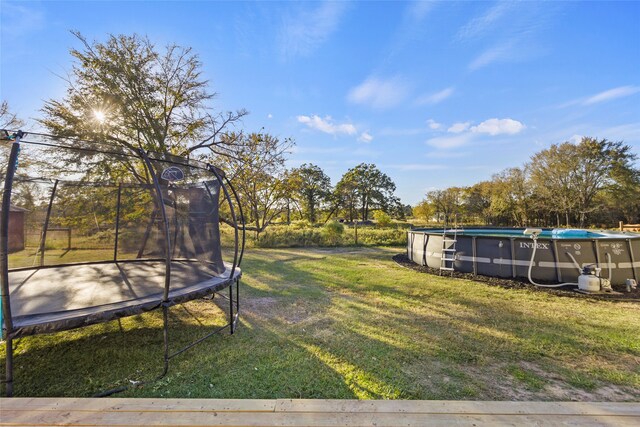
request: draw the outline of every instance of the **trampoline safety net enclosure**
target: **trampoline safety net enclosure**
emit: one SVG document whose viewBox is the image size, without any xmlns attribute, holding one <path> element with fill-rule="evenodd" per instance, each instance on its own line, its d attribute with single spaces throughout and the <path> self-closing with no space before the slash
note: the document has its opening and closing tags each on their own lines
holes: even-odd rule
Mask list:
<svg viewBox="0 0 640 427">
<path fill-rule="evenodd" d="M 2 303 L 0 321 L 7 350 L 5 378 L 7 396 L 13 393 L 13 339 L 25 336 L 66 330 L 137 314 L 158 308 L 164 313 L 164 375 L 167 371 L 169 359 L 217 332 L 228 328 L 232 334 L 238 322 L 240 265 L 244 246 L 244 230 L 242 214 L 236 192 L 222 171 L 210 165 L 190 159 L 86 141 L 66 140 L 45 135 L 2 131 L 0 146 L 0 172 L 3 190 L 0 211 L 0 278 Z M 169 306 L 222 291 L 228 300 L 228 323 L 171 355 L 167 331 Z"/>
</svg>

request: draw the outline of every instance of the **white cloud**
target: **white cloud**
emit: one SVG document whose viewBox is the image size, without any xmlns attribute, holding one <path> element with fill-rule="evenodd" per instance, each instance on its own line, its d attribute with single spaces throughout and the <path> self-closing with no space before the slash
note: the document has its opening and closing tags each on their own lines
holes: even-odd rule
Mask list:
<svg viewBox="0 0 640 427">
<path fill-rule="evenodd" d="M 465 131 L 470 127 L 471 123 L 472 122 L 459 122 L 454 124 L 447 129 L 447 132 L 452 133 L 460 133 Z"/>
<path fill-rule="evenodd" d="M 416 104 L 420 105 L 424 105 L 428 104 L 433 105 L 437 104 L 450 97 L 454 92 L 454 87 L 448 87 L 438 92 L 422 96 L 416 100 Z"/>
<path fill-rule="evenodd" d="M 439 123 L 432 119 L 428 119 L 427 122 L 429 128 L 433 130 L 436 130 L 441 128 L 442 126 L 443 125 Z"/>
<path fill-rule="evenodd" d="M 372 141 L 374 137 L 367 132 L 364 132 L 359 136 L 358 141 L 368 143 Z"/>
<path fill-rule="evenodd" d="M 273 116 L 270 112 L 267 116 L 268 119 L 272 119 L 273 117 Z"/>
<path fill-rule="evenodd" d="M 399 77 L 390 78 L 385 80 L 374 77 L 370 77 L 360 84 L 349 91 L 347 98 L 351 103 L 368 105 L 377 109 L 383 109 L 392 107 L 397 105 L 404 101 L 408 94 L 409 90 L 407 83 Z"/>
<path fill-rule="evenodd" d="M 588 98 L 581 103 L 584 105 L 590 105 L 632 95 L 640 92 L 640 87 L 634 86 L 622 86 L 616 88 L 605 91 L 592 96 Z"/>
<path fill-rule="evenodd" d="M 429 13 L 435 5 L 435 2 L 432 2 L 420 0 L 417 0 L 408 5 L 405 14 L 406 18 L 414 21 L 419 22 L 423 20 Z"/>
<path fill-rule="evenodd" d="M 447 132 L 455 134 L 436 137 L 430 139 L 426 141 L 427 144 L 438 149 L 446 150 L 448 149 L 462 147 L 479 138 L 481 133 L 493 136 L 505 134 L 512 135 L 520 132 L 527 127 L 521 122 L 511 119 L 501 119 L 493 118 L 484 121 L 476 126 L 471 126 L 471 122 L 461 122 L 455 123 L 447 129 Z"/>
<path fill-rule="evenodd" d="M 503 43 L 486 50 L 473 60 L 468 66 L 469 70 L 474 71 L 495 62 L 513 59 L 519 55 L 513 50 L 514 44 L 513 40 L 508 42 Z"/>
<path fill-rule="evenodd" d="M 482 15 L 474 18 L 459 30 L 457 35 L 457 39 L 462 40 L 476 38 L 479 36 L 495 27 L 495 23 L 513 6 L 513 3 L 500 1 L 488 10 Z"/>
<path fill-rule="evenodd" d="M 493 136 L 503 134 L 513 135 L 518 133 L 525 129 L 525 125 L 519 121 L 507 118 L 508 119 L 501 119 L 493 118 L 485 121 L 476 126 L 470 128 L 471 131 L 475 133 L 485 133 Z"/>
<path fill-rule="evenodd" d="M 331 1 L 324 1 L 320 6 L 313 10 L 305 10 L 293 16 L 285 17 L 284 22 L 279 35 L 279 42 L 281 51 L 285 57 L 294 56 L 304 56 L 309 54 L 316 49 L 329 38 L 329 37 L 337 28 L 346 8 L 347 4 L 343 2 Z"/>
<path fill-rule="evenodd" d="M 310 116 L 301 115 L 297 117 L 297 121 L 312 129 L 333 135 L 342 134 L 353 135 L 357 133 L 356 127 L 352 123 L 334 124 L 331 116 L 325 116 L 324 119 L 316 115 Z"/>
<path fill-rule="evenodd" d="M 472 133 L 466 133 L 453 136 L 445 136 L 432 138 L 426 141 L 427 144 L 433 147 L 440 149 L 449 149 L 459 147 L 466 145 L 473 140 L 474 136 Z"/>
</svg>

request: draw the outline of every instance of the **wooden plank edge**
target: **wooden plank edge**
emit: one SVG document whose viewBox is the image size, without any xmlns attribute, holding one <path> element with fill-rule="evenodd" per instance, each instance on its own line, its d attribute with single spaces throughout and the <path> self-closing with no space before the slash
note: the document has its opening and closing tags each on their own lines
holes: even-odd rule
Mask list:
<svg viewBox="0 0 640 427">
<path fill-rule="evenodd" d="M 462 414 L 547 415 L 625 415 L 640 416 L 640 403 L 634 402 L 590 402 L 500 401 L 449 401 L 373 400 L 324 400 L 302 399 L 277 399 L 276 412 L 309 412 L 404 413 L 445 414 L 453 413 Z"/>
<path fill-rule="evenodd" d="M 266 413 L 258 415 L 244 412 L 240 413 L 231 412 L 215 414 L 198 412 L 169 414 L 158 412 L 124 413 L 120 412 L 87 412 L 83 413 L 64 411 L 47 411 L 34 413 L 3 411 L 2 426 L 48 425 L 85 426 L 131 426 L 148 425 L 165 426 L 169 425 L 192 426 L 218 425 L 235 426 L 319 426 L 327 427 L 340 426 L 409 426 L 413 425 L 432 426 L 489 426 L 502 425 L 545 426 L 560 425 L 582 427 L 594 425 L 601 426 L 608 425 L 636 427 L 640 417 L 618 416 L 566 415 L 533 415 L 529 414 L 505 415 L 482 414 L 478 415 L 466 414 L 434 414 L 348 413 L 288 413 L 282 412 Z"/>
<path fill-rule="evenodd" d="M 176 411 L 180 412 L 189 411 L 228 412 L 274 412 L 276 408 L 276 400 L 272 399 L 167 399 L 145 398 L 16 398 L 0 398 L 0 408 L 6 409 L 32 411 L 37 410 L 99 411 L 120 412 L 162 411 L 167 412 Z"/>
</svg>

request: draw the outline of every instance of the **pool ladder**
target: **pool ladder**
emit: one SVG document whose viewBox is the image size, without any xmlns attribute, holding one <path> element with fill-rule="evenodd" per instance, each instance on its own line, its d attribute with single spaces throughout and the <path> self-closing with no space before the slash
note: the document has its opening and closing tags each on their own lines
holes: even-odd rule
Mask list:
<svg viewBox="0 0 640 427">
<path fill-rule="evenodd" d="M 443 232 L 443 237 L 441 253 L 440 276 L 443 271 L 450 271 L 452 276 L 454 269 L 454 263 L 456 259 L 457 228 L 457 227 L 452 230 L 448 230 L 449 232 L 453 231 L 453 238 L 447 235 L 446 227 Z"/>
</svg>

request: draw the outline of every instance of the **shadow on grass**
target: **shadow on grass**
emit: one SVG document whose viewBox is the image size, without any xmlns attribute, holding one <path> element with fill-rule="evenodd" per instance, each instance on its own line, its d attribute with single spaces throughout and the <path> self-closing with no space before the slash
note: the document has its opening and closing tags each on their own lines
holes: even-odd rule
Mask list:
<svg viewBox="0 0 640 427">
<path fill-rule="evenodd" d="M 389 251 L 368 249 L 340 253 L 323 250 L 294 250 L 256 251 L 246 257 L 241 298 L 243 309 L 240 327 L 234 337 L 222 333 L 172 360 L 168 376 L 159 381 L 129 390 L 120 396 L 152 397 L 275 398 L 542 399 L 567 399 L 571 396 L 548 391 L 544 385 L 548 379 L 567 391 L 577 387 L 588 391 L 620 384 L 629 392 L 618 399 L 639 398 L 640 377 L 637 367 L 640 345 L 633 335 L 638 326 L 637 308 L 628 313 L 611 303 L 575 301 L 492 287 L 468 281 L 428 276 L 394 266 Z M 83 396 L 134 380 L 153 378 L 162 368 L 162 337 L 160 312 L 122 319 L 122 333 L 116 322 L 50 336 L 30 337 L 20 342 L 16 361 L 16 393 L 20 395 Z M 223 299 L 215 305 L 197 301 L 172 309 L 170 334 L 173 350 L 225 321 L 221 307 L 227 307 Z M 526 394 L 511 394 L 521 380 L 540 377 L 535 390 Z M 596 358 L 603 358 L 597 369 L 589 363 Z"/>
</svg>

